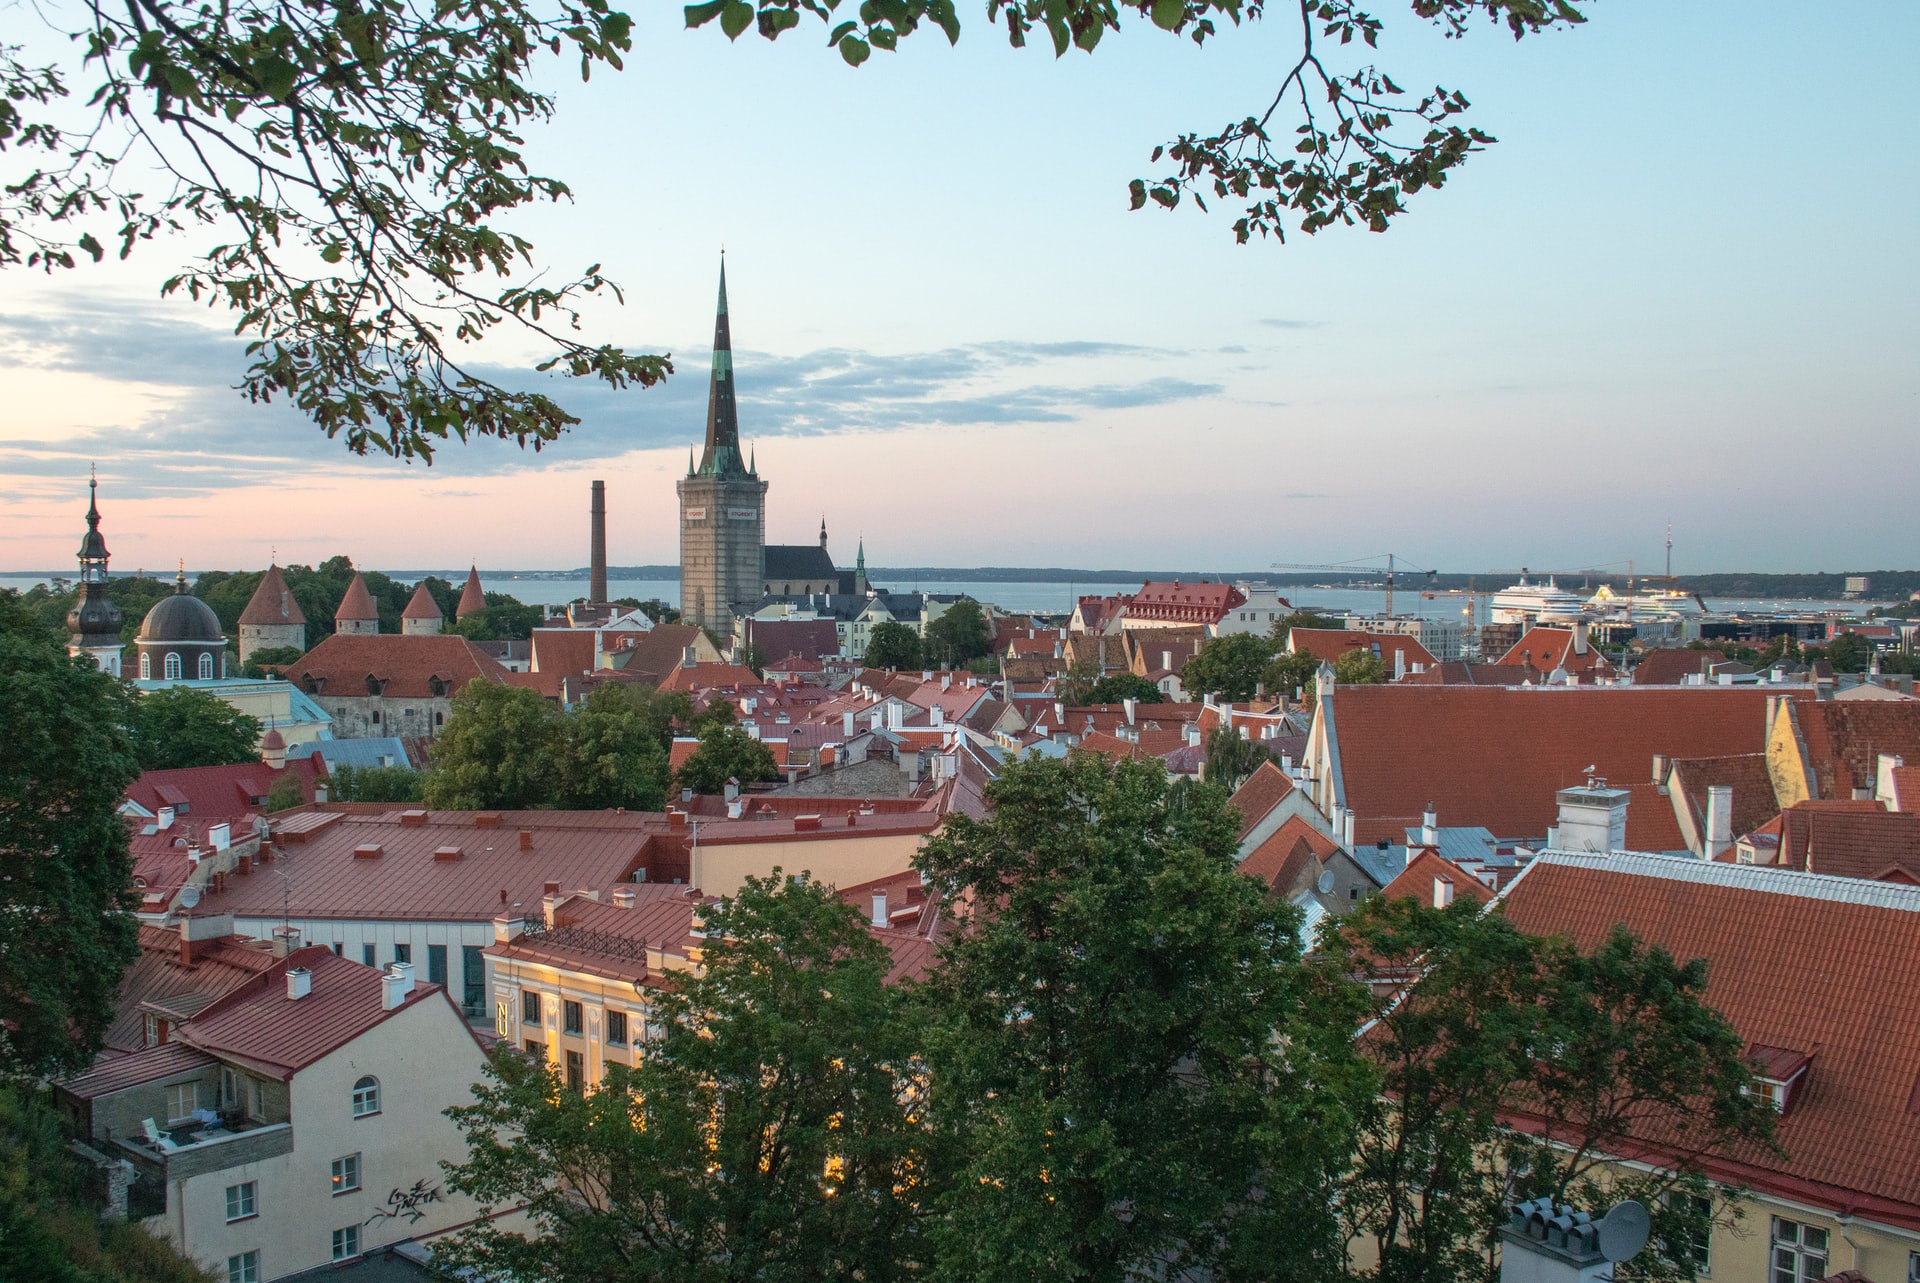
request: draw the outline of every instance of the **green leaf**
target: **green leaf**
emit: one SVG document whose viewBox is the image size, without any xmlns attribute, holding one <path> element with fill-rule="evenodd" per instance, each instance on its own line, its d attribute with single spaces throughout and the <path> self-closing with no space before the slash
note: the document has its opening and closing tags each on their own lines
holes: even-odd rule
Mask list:
<svg viewBox="0 0 1920 1283">
<path fill-rule="evenodd" d="M 320 257 L 327 263 L 338 263 L 343 256 L 343 250 L 341 245 L 336 242 L 327 245 L 322 251 Z"/>
<path fill-rule="evenodd" d="M 1136 179 L 1131 181 L 1129 185 L 1130 199 L 1130 209 L 1137 211 L 1143 207 L 1147 199 L 1146 188 L 1143 180 Z"/>
<path fill-rule="evenodd" d="M 851 67 L 858 67 L 868 59 L 871 51 L 866 41 L 849 34 L 840 40 L 838 47 L 843 58 Z"/>
<path fill-rule="evenodd" d="M 1177 29 L 1187 13 L 1185 0 L 1153 0 L 1151 17 L 1154 24 L 1164 30 L 1172 31 Z"/>
<path fill-rule="evenodd" d="M 90 232 L 80 236 L 76 244 L 90 255 L 95 262 L 100 262 L 104 255 L 104 249 Z"/>
<path fill-rule="evenodd" d="M 738 38 L 754 21 L 754 6 L 746 0 L 724 0 L 721 17 L 721 28 L 730 40 Z"/>
<path fill-rule="evenodd" d="M 1105 27 L 1101 22 L 1095 21 L 1090 23 L 1075 35 L 1074 42 L 1076 46 L 1089 53 L 1093 52 L 1102 37 Z"/>
<path fill-rule="evenodd" d="M 727 0 L 711 0 L 707 3 L 687 5 L 684 9 L 685 23 L 688 28 L 696 28 L 709 22 L 718 15 L 725 6 Z"/>
</svg>

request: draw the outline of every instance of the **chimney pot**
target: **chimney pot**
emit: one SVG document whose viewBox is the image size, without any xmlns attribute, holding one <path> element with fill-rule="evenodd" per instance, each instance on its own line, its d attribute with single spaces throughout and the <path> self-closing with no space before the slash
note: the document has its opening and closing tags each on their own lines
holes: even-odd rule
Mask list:
<svg viewBox="0 0 1920 1283">
<path fill-rule="evenodd" d="M 884 889 L 873 893 L 871 899 L 871 926 L 883 928 L 889 925 L 888 897 Z"/>
<path fill-rule="evenodd" d="M 310 971 L 304 967 L 296 967 L 286 971 L 287 999 L 296 1000 L 306 997 L 311 991 L 312 979 Z"/>
<path fill-rule="evenodd" d="M 560 883 L 556 881 L 548 881 L 543 884 L 543 894 L 551 896 L 559 893 L 560 887 Z"/>
<path fill-rule="evenodd" d="M 518 841 L 519 849 L 523 851 L 531 851 L 533 847 L 533 835 L 531 830 L 521 829 L 518 835 Z"/>
<path fill-rule="evenodd" d="M 401 1005 L 412 992 L 414 984 L 414 977 L 412 963 L 392 963 L 383 980 L 383 1009 L 391 1011 Z"/>
</svg>

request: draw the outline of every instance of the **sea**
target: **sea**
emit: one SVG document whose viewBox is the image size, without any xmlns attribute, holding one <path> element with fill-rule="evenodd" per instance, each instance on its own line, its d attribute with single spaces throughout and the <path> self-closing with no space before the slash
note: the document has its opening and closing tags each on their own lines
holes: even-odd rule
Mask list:
<svg viewBox="0 0 1920 1283">
<path fill-rule="evenodd" d="M 1078 584 L 1052 581 L 891 580 L 877 576 L 876 586 L 893 590 L 962 593 L 1011 613 L 1069 613 L 1077 596 L 1127 592 L 1128 585 L 1106 582 Z M 534 572 L 522 575 L 482 575 L 483 590 L 508 594 L 529 605 L 561 605 L 586 596 L 587 578 Z M 1385 595 L 1377 588 L 1290 585 L 1281 588 L 1281 595 L 1295 607 L 1329 614 L 1380 613 Z M 1466 594 L 1438 593 L 1429 598 L 1414 589 L 1395 591 L 1396 613 L 1465 620 L 1470 610 L 1475 627 L 1488 622 L 1486 595 L 1469 599 Z M 1831 612 L 1856 615 L 1873 603 L 1792 599 L 1707 599 L 1706 606 L 1713 613 L 1800 614 Z M 608 583 L 609 597 L 659 601 L 678 606 L 678 580 L 613 578 Z M 0 574 L 0 589 L 24 590 L 49 582 L 49 575 Z M 464 570 L 434 572 L 456 584 L 465 578 Z"/>
</svg>

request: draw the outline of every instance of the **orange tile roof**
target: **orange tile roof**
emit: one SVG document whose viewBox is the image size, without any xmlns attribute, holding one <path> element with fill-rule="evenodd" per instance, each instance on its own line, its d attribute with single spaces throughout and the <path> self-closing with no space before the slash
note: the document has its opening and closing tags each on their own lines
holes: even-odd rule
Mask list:
<svg viewBox="0 0 1920 1283">
<path fill-rule="evenodd" d="M 1920 702 L 1828 701 L 1799 707 L 1799 722 L 1821 798 L 1849 799 L 1854 788 L 1874 789 L 1879 755 L 1901 756 L 1905 761 L 1920 763 Z"/>
<path fill-rule="evenodd" d="M 1920 1071 L 1920 987 L 1904 981 L 1920 972 L 1920 890 L 1786 871 L 1653 856 L 1555 854 L 1539 857 L 1505 890 L 1503 911 L 1519 928 L 1535 935 L 1566 934 L 1582 949 L 1596 947 L 1617 924 L 1682 959 L 1705 958 L 1710 966 L 1706 998 L 1750 1042 L 1812 1053 L 1811 1068 L 1777 1127 L 1782 1154 L 1745 1146 L 1709 1165 L 1709 1177 L 1833 1208 L 1843 1205 L 1867 1218 L 1920 1229 L 1920 1113 L 1912 1105 Z"/>
<path fill-rule="evenodd" d="M 1870 804 L 1842 810 L 1816 803 L 1797 805 L 1782 812 L 1777 862 L 1787 868 L 1853 878 L 1920 883 L 1920 815 L 1887 811 Z"/>
<path fill-rule="evenodd" d="M 1708 789 L 1717 785 L 1732 789 L 1731 835 L 1736 838 L 1754 831 L 1780 813 L 1764 752 L 1707 758 L 1682 758 L 1673 760 L 1668 795 L 1675 786 L 1683 790 L 1682 802 L 1689 809 L 1696 832 L 1704 837 L 1707 823 Z"/>
<path fill-rule="evenodd" d="M 402 613 L 402 618 L 408 620 L 444 620 L 444 615 L 424 579 L 418 583 Z"/>
<path fill-rule="evenodd" d="M 1396 634 L 1374 633 L 1360 630 L 1322 629 L 1294 627 L 1289 632 L 1289 646 L 1294 652 L 1308 654 L 1324 662 L 1334 663 L 1345 653 L 1356 650 L 1378 653 L 1390 672 L 1394 669 L 1396 652 L 1403 655 L 1405 672 L 1412 673 L 1416 663 L 1424 668 L 1436 665 L 1439 661 L 1414 637 Z"/>
<path fill-rule="evenodd" d="M 1403 840 L 1405 827 L 1418 824 L 1429 800 L 1452 825 L 1483 826 L 1502 839 L 1542 839 L 1557 820 L 1556 790 L 1585 781 L 1588 768 L 1632 793 L 1627 816 L 1627 844 L 1636 850 L 1675 850 L 1684 846 L 1670 803 L 1651 784 L 1652 755 L 1711 757 L 1764 751 L 1768 699 L 1781 697 L 1755 687 L 1484 687 L 1389 684 L 1340 687 L 1331 698 L 1345 803 L 1356 812 L 1356 841 Z"/>
<path fill-rule="evenodd" d="M 1467 871 L 1441 857 L 1429 848 L 1417 848 L 1406 868 L 1384 888 L 1382 894 L 1391 898 L 1412 897 L 1430 905 L 1435 904 L 1435 883 L 1444 883 L 1452 886 L 1454 898 L 1468 898 L 1483 904 L 1494 898 L 1494 892 Z"/>
<path fill-rule="evenodd" d="M 379 620 L 378 611 L 361 574 L 356 572 L 334 616 L 336 622 L 343 621 L 362 622 Z"/>
<path fill-rule="evenodd" d="M 456 605 L 456 619 L 463 619 L 475 612 L 486 608 L 484 594 L 476 567 L 470 566 L 470 572 L 463 586 L 461 595 Z"/>
<path fill-rule="evenodd" d="M 1269 760 L 1264 762 L 1244 781 L 1232 796 L 1231 804 L 1241 815 L 1240 839 L 1244 840 L 1253 827 L 1292 792 L 1297 785 L 1274 761 Z"/>
<path fill-rule="evenodd" d="M 1300 816 L 1292 816 L 1238 865 L 1239 871 L 1262 881 L 1276 894 L 1289 894 L 1316 857 L 1324 862 L 1341 848 Z"/>
<path fill-rule="evenodd" d="M 1920 764 L 1910 766 L 1895 767 L 1892 773 L 1894 790 L 1900 809 L 1905 812 L 1920 813 Z"/>
<path fill-rule="evenodd" d="M 270 565 L 237 622 L 242 625 L 262 625 L 267 626 L 304 625 L 306 621 L 300 606 L 289 590 L 281 570 L 277 565 Z"/>
<path fill-rule="evenodd" d="M 1123 597 L 1126 619 L 1187 620 L 1208 624 L 1216 623 L 1230 610 L 1246 603 L 1246 595 L 1232 585 L 1216 582 L 1148 581 L 1136 592 Z"/>
<path fill-rule="evenodd" d="M 439 677 L 449 694 L 458 692 L 474 679 L 505 683 L 507 670 L 467 638 L 450 635 L 332 634 L 285 670 L 286 679 L 310 693 L 340 697 L 366 697 L 368 677 L 385 683 L 382 693 L 389 698 L 423 699 L 431 696 L 430 679 Z"/>
<path fill-rule="evenodd" d="M 579 676 L 595 671 L 596 637 L 592 629 L 554 628 L 537 627 L 531 630 L 531 665 L 533 670 L 543 675 Z"/>
<path fill-rule="evenodd" d="M 1575 633 L 1573 629 L 1534 625 L 1496 662 L 1503 667 L 1529 665 L 1545 674 L 1559 668 L 1570 675 L 1580 675 L 1610 673 L 1613 665 L 1590 644 L 1584 653 L 1574 653 Z"/>
</svg>

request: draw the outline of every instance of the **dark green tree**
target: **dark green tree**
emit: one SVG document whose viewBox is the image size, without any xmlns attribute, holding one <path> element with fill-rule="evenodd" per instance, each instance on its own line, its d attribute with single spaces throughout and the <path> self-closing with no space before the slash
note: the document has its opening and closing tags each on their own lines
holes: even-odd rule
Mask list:
<svg viewBox="0 0 1920 1283">
<path fill-rule="evenodd" d="M 358 767 L 342 765 L 331 769 L 327 781 L 329 800 L 341 802 L 383 802 L 402 803 L 423 801 L 423 773 L 406 766 L 374 766 Z"/>
<path fill-rule="evenodd" d="M 508 594 L 488 592 L 484 594 L 485 607 L 461 620 L 456 620 L 451 609 L 446 611 L 448 622 L 444 631 L 478 641 L 528 640 L 532 629 L 540 625 L 544 617 L 540 607 L 525 604 Z"/>
<path fill-rule="evenodd" d="M 310 799 L 299 777 L 289 774 L 285 774 L 276 779 L 266 795 L 264 808 L 269 814 L 306 804 Z"/>
<path fill-rule="evenodd" d="M 1367 650 L 1353 649 L 1343 653 L 1334 662 L 1335 679 L 1341 685 L 1380 684 L 1387 682 L 1390 672 L 1384 660 Z"/>
<path fill-rule="evenodd" d="M 1311 629 L 1340 629 L 1343 625 L 1341 620 L 1304 609 L 1295 609 L 1274 623 L 1269 630 L 1269 638 L 1277 649 L 1284 650 L 1288 643 L 1292 629 L 1296 627 Z"/>
<path fill-rule="evenodd" d="M 0 1013 L 0 1078 L 27 1078 L 79 1070 L 91 1061 L 112 1017 L 120 976 L 138 952 L 127 828 L 117 809 L 140 768 L 126 731 L 131 712 L 126 687 L 84 659 L 70 659 L 11 592 L 0 595 L 0 808 Z"/>
<path fill-rule="evenodd" d="M 470 1157 L 452 1172 L 452 1184 L 490 1206 L 526 1206 L 533 1234 L 480 1226 L 436 1247 L 436 1261 L 489 1278 L 545 1283 L 726 1283 L 746 1279 L 793 1283 L 825 1279 L 903 1280 L 923 1276 L 929 1251 L 922 1225 L 935 1190 L 920 1020 L 900 993 L 883 986 L 891 958 L 851 907 L 805 875 L 788 881 L 775 874 L 706 912 L 704 971 L 677 973 L 675 988 L 653 990 L 652 1024 L 661 1032 L 632 1068 L 613 1063 L 599 1088 L 584 1096 L 564 1090 L 549 1067 L 503 1048 L 495 1052 L 474 1104 L 450 1110 L 467 1136 Z"/>
<path fill-rule="evenodd" d="M 1206 741 L 1205 779 L 1218 785 L 1230 794 L 1265 762 L 1274 760 L 1274 755 L 1264 744 L 1244 737 L 1232 726 L 1221 726 L 1209 734 Z"/>
<path fill-rule="evenodd" d="M 1301 966 L 1297 911 L 1234 867 L 1238 821 L 1221 789 L 1206 784 L 1172 790 L 1159 763 L 1078 756 L 1012 763 L 988 789 L 993 813 L 983 822 L 955 814 L 920 856 L 920 870 L 951 901 L 999 905 L 950 939 L 928 991 L 938 1027 L 929 1046 L 934 1120 L 951 1129 L 956 1165 L 935 1221 L 939 1279 L 991 1280 L 1334 1276 L 1342 1259 L 1330 1194 L 1349 1156 L 1344 1086 L 1354 1074 L 1349 987 Z"/>
<path fill-rule="evenodd" d="M 779 772 L 772 754 L 766 745 L 737 726 L 712 726 L 701 736 L 699 746 L 682 764 L 675 777 L 676 786 L 701 794 L 714 795 L 723 793 L 728 780 L 732 779 L 741 784 L 779 779 Z"/>
<path fill-rule="evenodd" d="M 664 809 L 671 772 L 669 754 L 675 722 L 686 714 L 686 696 L 617 683 L 606 683 L 598 687 L 564 720 L 555 802 L 562 809 L 593 809 L 623 807 L 632 810 L 658 811 Z"/>
<path fill-rule="evenodd" d="M 242 670 L 242 676 L 258 678 L 270 675 L 270 671 L 290 665 L 300 659 L 304 652 L 297 647 L 263 647 L 252 652 Z"/>
<path fill-rule="evenodd" d="M 922 647 L 926 662 L 950 669 L 965 667 L 970 661 L 989 654 L 992 642 L 992 630 L 978 602 L 962 597 L 928 625 Z"/>
<path fill-rule="evenodd" d="M 1308 652 L 1291 652 L 1282 650 L 1262 672 L 1262 681 L 1269 693 L 1290 698 L 1312 698 L 1316 689 L 1316 678 L 1319 661 Z"/>
<path fill-rule="evenodd" d="M 1265 670 L 1273 658 L 1273 645 L 1268 639 L 1250 633 L 1225 636 L 1208 641 L 1182 670 L 1181 683 L 1191 698 L 1212 694 L 1228 701 L 1250 701 L 1259 690 Z"/>
<path fill-rule="evenodd" d="M 922 664 L 921 639 L 912 627 L 896 621 L 886 621 L 877 625 L 871 633 L 863 662 L 869 668 L 888 670 L 910 670 L 920 668 Z"/>
<path fill-rule="evenodd" d="M 1094 704 L 1119 703 L 1130 698 L 1144 704 L 1163 703 L 1164 695 L 1152 681 L 1129 672 L 1111 674 L 1096 681 L 1091 687 L 1084 702 Z"/>
<path fill-rule="evenodd" d="M 526 809 L 552 805 L 558 787 L 556 772 L 563 736 L 559 712 L 532 689 L 474 680 L 452 698 L 452 715 L 431 749 L 431 766 L 423 786 L 423 801 L 435 809 Z"/>
<path fill-rule="evenodd" d="M 1825 648 L 1825 656 L 1836 672 L 1861 673 L 1867 670 L 1873 657 L 1874 647 L 1870 640 L 1856 633 L 1843 633 L 1829 640 Z"/>
<path fill-rule="evenodd" d="M 245 763 L 259 759 L 258 742 L 263 729 L 257 719 L 242 713 L 209 691 L 183 686 L 161 687 L 135 697 L 129 710 L 128 733 L 143 770 Z"/>
</svg>

